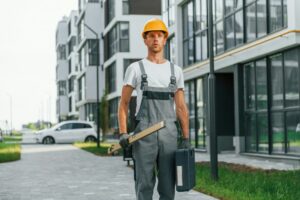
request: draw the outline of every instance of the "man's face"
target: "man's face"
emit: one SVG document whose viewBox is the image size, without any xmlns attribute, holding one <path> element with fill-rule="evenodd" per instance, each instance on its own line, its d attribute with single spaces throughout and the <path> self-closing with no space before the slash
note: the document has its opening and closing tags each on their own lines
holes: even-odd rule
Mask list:
<svg viewBox="0 0 300 200">
<path fill-rule="evenodd" d="M 165 37 L 165 33 L 161 31 L 151 31 L 147 33 L 144 39 L 144 42 L 148 48 L 148 50 L 154 53 L 158 53 L 162 51 L 163 51 L 164 46 L 166 43 L 167 38 Z"/>
</svg>

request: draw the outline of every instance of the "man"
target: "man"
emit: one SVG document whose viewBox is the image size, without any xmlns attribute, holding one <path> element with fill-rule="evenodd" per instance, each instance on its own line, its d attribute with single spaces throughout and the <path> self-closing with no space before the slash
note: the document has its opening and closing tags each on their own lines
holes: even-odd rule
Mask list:
<svg viewBox="0 0 300 200">
<path fill-rule="evenodd" d="M 165 59 L 163 50 L 167 40 L 168 34 L 167 26 L 159 19 L 151 19 L 145 25 L 142 34 L 144 42 L 148 49 L 148 56 L 140 61 L 130 65 L 126 71 L 118 113 L 120 133 L 120 143 L 123 148 L 128 147 L 127 118 L 128 107 L 133 90 L 136 89 L 137 95 L 137 100 L 136 119 L 138 123 L 134 132 L 137 133 L 160 121 L 165 120 L 166 127 L 134 143 L 133 148 L 133 154 L 135 169 L 135 187 L 138 200 L 152 200 L 154 185 L 155 187 L 156 173 L 158 178 L 158 192 L 160 196 L 160 200 L 173 200 L 175 192 L 175 181 L 176 177 L 175 170 L 175 152 L 177 149 L 177 140 L 178 132 L 176 124 L 177 118 L 179 119 L 183 132 L 181 144 L 182 148 L 189 148 L 189 117 L 184 98 L 184 79 L 181 67 L 176 66 Z M 175 101 L 176 113 L 174 107 Z"/>
</svg>

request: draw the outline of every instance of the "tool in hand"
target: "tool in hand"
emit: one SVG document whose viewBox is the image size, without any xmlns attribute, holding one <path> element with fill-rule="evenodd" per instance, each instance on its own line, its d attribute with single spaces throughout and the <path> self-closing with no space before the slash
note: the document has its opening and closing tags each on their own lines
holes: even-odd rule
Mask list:
<svg viewBox="0 0 300 200">
<path fill-rule="evenodd" d="M 163 121 L 160 122 L 155 124 L 138 133 L 131 136 L 128 139 L 129 144 L 131 144 L 159 130 L 165 127 L 165 122 Z M 121 149 L 122 148 L 120 144 L 113 144 L 108 150 L 108 154 L 110 155 L 114 153 L 116 151 Z"/>
</svg>

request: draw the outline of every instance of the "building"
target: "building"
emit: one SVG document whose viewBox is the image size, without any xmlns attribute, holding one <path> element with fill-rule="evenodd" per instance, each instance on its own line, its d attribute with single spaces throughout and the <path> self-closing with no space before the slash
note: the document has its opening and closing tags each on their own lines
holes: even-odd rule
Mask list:
<svg viewBox="0 0 300 200">
<path fill-rule="evenodd" d="M 300 77 L 299 72 L 300 62 L 299 58 L 300 48 L 299 44 L 300 34 L 300 13 L 296 11 L 300 5 L 300 1 L 294 0 L 259 0 L 233 1 L 213 0 L 214 40 L 216 83 L 216 129 L 218 137 L 218 145 L 219 151 L 232 150 L 238 153 L 248 153 L 257 155 L 282 156 L 300 156 Z M 208 51 L 208 13 L 207 0 L 168 0 L 162 2 L 162 10 L 163 18 L 167 23 L 171 32 L 166 54 L 169 58 L 183 67 L 185 78 L 185 92 L 190 115 L 190 132 L 193 145 L 198 149 L 209 150 L 209 135 L 207 135 L 207 107 L 209 103 L 207 99 L 207 79 L 209 70 Z"/>
<path fill-rule="evenodd" d="M 76 11 L 71 11 L 70 15 L 67 22 L 68 26 L 68 33 L 67 48 L 68 70 L 68 117 L 66 117 L 70 120 L 78 119 L 78 108 L 76 107 L 77 93 L 77 88 L 78 90 L 76 79 L 79 70 L 78 61 L 78 53 L 76 48 L 77 46 L 77 28 L 76 23 L 78 16 L 78 12 Z"/>
<path fill-rule="evenodd" d="M 76 77 L 77 87 L 77 95 L 76 106 L 78 110 L 80 120 L 95 121 L 97 116 L 96 108 L 97 94 L 97 77 L 99 78 L 98 90 L 99 100 L 103 94 L 104 86 L 104 79 L 101 64 L 102 61 L 101 56 L 103 54 L 100 50 L 99 39 L 101 39 L 101 34 L 103 30 L 103 7 L 99 0 L 78 0 L 79 4 L 78 17 L 76 22 L 77 30 L 77 42 L 78 64 L 78 72 Z M 97 67 L 99 71 L 98 76 L 97 76 Z"/>
<path fill-rule="evenodd" d="M 56 51 L 57 55 L 56 76 L 57 93 L 56 106 L 56 112 L 57 118 L 59 122 L 67 119 L 68 115 L 68 105 L 69 107 L 68 96 L 67 86 L 68 80 L 68 63 L 67 56 L 68 26 L 68 22 L 67 24 L 68 19 L 67 17 L 63 17 L 63 19 L 58 23 L 56 31 Z"/>
<path fill-rule="evenodd" d="M 146 21 L 154 17 L 160 17 L 161 13 L 161 0 L 155 0 L 150 1 L 146 0 L 105 0 L 103 1 L 105 20 L 105 27 L 103 32 L 104 42 L 104 64 L 103 64 L 105 75 L 105 85 L 108 93 L 109 115 L 109 127 L 113 130 L 118 129 L 117 116 L 119 100 L 123 83 L 124 74 L 127 68 L 130 64 L 147 56 L 147 50 L 145 46 L 141 35 L 144 24 Z M 135 96 L 133 97 L 130 104 L 130 115 L 132 119 L 135 112 Z M 132 130 L 134 124 L 129 124 L 129 130 Z M 128 121 L 132 122 L 135 120 L 130 120 Z"/>
</svg>

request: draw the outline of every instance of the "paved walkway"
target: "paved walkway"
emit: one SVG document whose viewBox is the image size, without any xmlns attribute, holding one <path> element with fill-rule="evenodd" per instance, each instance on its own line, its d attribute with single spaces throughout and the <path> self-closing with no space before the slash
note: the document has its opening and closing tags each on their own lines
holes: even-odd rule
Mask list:
<svg viewBox="0 0 300 200">
<path fill-rule="evenodd" d="M 0 164 L 0 200 L 95 200 L 134 200 L 135 196 L 133 176 L 133 170 L 127 167 L 125 162 L 122 161 L 121 157 L 99 157 L 87 152 L 78 149 L 70 145 L 31 145 L 27 144 L 22 146 L 22 159 L 19 161 Z M 193 191 L 176 194 L 176 200 L 212 200 L 215 198 Z M 155 190 L 154 199 L 156 200 L 159 198 Z"/>
</svg>

